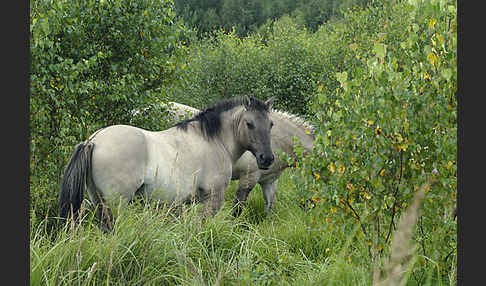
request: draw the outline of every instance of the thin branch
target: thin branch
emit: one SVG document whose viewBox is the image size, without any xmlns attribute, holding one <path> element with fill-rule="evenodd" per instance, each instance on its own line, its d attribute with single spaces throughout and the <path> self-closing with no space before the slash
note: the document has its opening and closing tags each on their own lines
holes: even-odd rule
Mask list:
<svg viewBox="0 0 486 286">
<path fill-rule="evenodd" d="M 385 241 L 385 243 L 387 243 L 389 239 L 392 232 L 392 228 L 396 229 L 394 221 L 395 216 L 396 212 L 396 207 L 398 203 L 398 198 L 397 198 L 399 186 L 400 185 L 403 173 L 402 163 L 403 161 L 403 152 L 399 151 L 400 157 L 399 155 L 400 161 L 400 165 L 399 176 L 395 191 L 393 195 L 394 195 L 395 200 L 393 204 L 392 209 L 391 221 L 389 227 L 389 228 Z"/>
<path fill-rule="evenodd" d="M 450 256 L 450 255 L 454 253 L 455 249 L 451 250 L 453 251 L 450 251 L 444 259 L 444 262 L 447 262 L 447 260 Z"/>
<path fill-rule="evenodd" d="M 427 256 L 426 253 L 425 243 L 424 239 L 425 235 L 423 228 L 422 220 L 422 216 L 420 216 L 418 222 L 419 229 L 422 235 L 421 243 L 423 255 L 426 256 Z"/>
<path fill-rule="evenodd" d="M 349 202 L 346 200 L 345 202 L 347 206 L 351 209 L 355 216 L 355 217 L 358 221 L 359 222 L 363 232 L 363 234 L 367 235 L 367 233 L 365 227 L 362 223 L 359 215 Z"/>
<path fill-rule="evenodd" d="M 345 200 L 346 205 L 351 209 L 359 223 L 364 235 L 367 236 L 366 228 L 365 227 L 361 221 L 361 219 L 359 215 L 355 209 L 352 206 L 349 202 L 348 200 Z M 371 252 L 371 246 L 368 246 L 368 253 L 371 259 L 373 259 L 373 256 Z"/>
</svg>

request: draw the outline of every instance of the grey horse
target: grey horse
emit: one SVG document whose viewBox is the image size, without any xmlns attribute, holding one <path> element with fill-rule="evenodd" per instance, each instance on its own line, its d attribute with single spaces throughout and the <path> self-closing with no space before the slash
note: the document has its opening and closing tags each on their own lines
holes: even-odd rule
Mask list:
<svg viewBox="0 0 486 286">
<path fill-rule="evenodd" d="M 265 170 L 259 169 L 255 159 L 250 152 L 245 152 L 232 168 L 232 180 L 239 180 L 236 198 L 234 202 L 234 215 L 237 216 L 241 213 L 243 206 L 249 194 L 258 182 L 261 187 L 265 204 L 266 214 L 270 213 L 275 197 L 277 180 L 283 172 L 289 166 L 284 160 L 277 160 L 269 169 Z M 305 151 L 310 153 L 313 149 L 314 129 L 309 123 L 295 115 L 272 109 L 269 115 L 272 122 L 274 122 L 274 126 L 271 132 L 271 138 L 272 150 L 277 151 L 284 152 L 295 159 L 294 145 L 293 138 L 295 137 L 303 147 Z M 198 112 L 199 110 L 189 106 L 174 102 L 169 102 L 168 107 L 173 116 L 180 117 L 189 116 Z"/>
<path fill-rule="evenodd" d="M 97 207 L 97 214 L 105 229 L 112 229 L 110 207 L 123 201 L 130 202 L 137 193 L 147 198 L 178 205 L 188 201 L 195 201 L 204 203 L 204 216 L 213 214 L 221 207 L 225 192 L 231 180 L 233 165 L 247 151 L 252 153 L 259 169 L 268 169 L 273 165 L 274 157 L 271 147 L 270 134 L 273 123 L 268 116 L 273 102 L 273 97 L 265 102 L 252 97 L 243 96 L 221 101 L 190 118 L 181 122 L 166 130 L 155 132 L 127 125 L 114 125 L 98 130 L 87 140 L 77 145 L 67 165 L 61 185 L 59 199 L 59 217 L 66 218 L 72 213 L 76 219 L 82 201 L 85 185 L 90 199 Z"/>
</svg>

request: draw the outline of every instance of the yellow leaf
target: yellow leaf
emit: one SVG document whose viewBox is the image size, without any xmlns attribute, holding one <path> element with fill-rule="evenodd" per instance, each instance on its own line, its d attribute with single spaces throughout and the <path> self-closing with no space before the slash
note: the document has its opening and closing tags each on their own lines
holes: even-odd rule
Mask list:
<svg viewBox="0 0 486 286">
<path fill-rule="evenodd" d="M 397 139 L 398 143 L 401 143 L 403 140 L 402 136 L 399 132 L 397 135 Z"/>
<path fill-rule="evenodd" d="M 433 18 L 429 20 L 429 26 L 432 30 L 433 29 L 437 21 Z"/>
<path fill-rule="evenodd" d="M 396 148 L 398 152 L 401 152 L 402 148 L 401 145 L 397 145 L 399 144 L 395 145 L 395 149 Z"/>
<path fill-rule="evenodd" d="M 368 120 L 367 123 L 368 127 L 369 126 L 373 125 L 374 121 L 372 120 Z"/>
<path fill-rule="evenodd" d="M 432 52 L 428 54 L 427 57 L 427 58 L 431 64 L 435 66 L 437 62 L 437 56 Z"/>
<path fill-rule="evenodd" d="M 453 166 L 453 162 L 452 161 L 448 161 L 447 166 L 446 164 L 447 169 L 449 169 L 450 170 Z"/>
<path fill-rule="evenodd" d="M 326 248 L 325 251 L 325 253 L 328 253 L 332 250 L 330 248 Z"/>
<path fill-rule="evenodd" d="M 408 147 L 408 143 L 406 141 L 404 144 L 400 145 L 401 149 L 404 151 L 406 151 Z"/>
<path fill-rule="evenodd" d="M 341 167 L 340 165 L 338 169 L 339 173 L 343 174 L 345 170 L 345 166 L 342 165 Z"/>
<path fill-rule="evenodd" d="M 319 173 L 315 173 L 313 174 L 315 179 L 318 180 L 320 178 L 320 174 Z"/>
<path fill-rule="evenodd" d="M 437 38 L 440 44 L 443 44 L 444 43 L 444 39 L 441 35 L 437 35 Z"/>
<path fill-rule="evenodd" d="M 403 144 L 399 146 L 401 150 L 406 151 L 408 147 L 408 144 Z"/>
<path fill-rule="evenodd" d="M 371 195 L 367 194 L 369 193 L 364 192 L 363 195 L 367 200 L 370 200 L 371 199 Z"/>
<path fill-rule="evenodd" d="M 333 162 L 332 161 L 329 165 L 329 169 L 331 172 L 332 173 L 336 172 L 335 171 L 335 166 Z"/>
<path fill-rule="evenodd" d="M 332 222 L 331 221 L 331 218 L 327 217 L 326 217 L 325 221 L 328 223 Z"/>
<path fill-rule="evenodd" d="M 385 174 L 385 169 L 382 169 L 380 172 L 380 176 L 384 176 Z"/>
<path fill-rule="evenodd" d="M 318 92 L 322 92 L 323 88 L 323 87 L 324 86 L 320 85 L 317 87 L 318 91 Z"/>
</svg>

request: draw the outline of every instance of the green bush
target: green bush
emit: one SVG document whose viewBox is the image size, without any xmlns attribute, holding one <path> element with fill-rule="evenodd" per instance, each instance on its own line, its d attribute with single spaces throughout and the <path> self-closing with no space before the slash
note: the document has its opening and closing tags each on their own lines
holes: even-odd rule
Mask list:
<svg viewBox="0 0 486 286">
<path fill-rule="evenodd" d="M 49 197 L 55 202 L 57 195 L 57 184 L 62 176 L 63 170 L 75 144 L 85 139 L 93 132 L 101 127 L 114 124 L 128 123 L 131 119 L 131 110 L 143 107 L 165 97 L 165 86 L 181 75 L 180 60 L 185 48 L 179 40 L 186 28 L 180 23 L 175 21 L 175 14 L 172 0 L 153 0 L 133 1 L 125 0 L 103 1 L 53 1 L 38 0 L 30 2 L 30 59 L 31 85 L 30 108 L 30 155 L 31 185 L 43 184 Z M 146 117 L 144 121 L 138 121 L 140 127 L 157 128 L 161 126 L 160 117 Z M 31 201 L 37 201 L 45 196 L 36 192 L 40 189 L 31 189 Z M 42 182 L 46 177 L 50 183 Z"/>
<path fill-rule="evenodd" d="M 381 257 L 386 251 L 400 214 L 410 203 L 411 198 L 428 177 L 437 176 L 437 183 L 427 192 L 421 217 L 415 232 L 415 240 L 419 247 L 419 263 L 426 263 L 445 276 L 453 266 L 456 242 L 456 224 L 451 215 L 456 203 L 457 102 L 456 97 L 456 1 L 377 1 L 370 9 L 348 11 L 342 20 L 331 25 L 324 25 L 317 34 L 325 44 L 322 53 L 327 59 L 322 74 L 316 78 L 317 84 L 315 95 L 309 103 L 317 128 L 314 153 L 307 157 L 301 156 L 297 163 L 300 171 L 297 180 L 302 200 L 313 200 L 323 212 L 329 212 L 329 222 L 353 220 L 359 225 L 372 257 Z"/>
<path fill-rule="evenodd" d="M 228 33 L 221 31 L 211 38 L 205 39 L 191 46 L 187 62 L 187 77 L 189 81 L 183 89 L 175 89 L 172 95 L 175 100 L 201 108 L 209 102 L 237 95 L 250 94 L 263 99 L 276 95 L 276 107 L 298 114 L 307 114 L 307 101 L 315 89 L 315 84 L 312 79 L 314 73 L 323 70 L 320 61 L 316 59 L 318 52 L 313 36 L 297 25 L 292 18 L 286 16 L 280 19 L 267 29 L 263 29 L 261 33 L 244 38 L 239 38 L 234 32 Z"/>
</svg>

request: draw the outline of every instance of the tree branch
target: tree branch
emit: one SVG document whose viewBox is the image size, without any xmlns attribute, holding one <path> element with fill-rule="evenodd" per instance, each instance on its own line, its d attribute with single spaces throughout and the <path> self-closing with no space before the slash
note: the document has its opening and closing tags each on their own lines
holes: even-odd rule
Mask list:
<svg viewBox="0 0 486 286">
<path fill-rule="evenodd" d="M 394 220 L 396 213 L 396 207 L 398 203 L 398 198 L 397 198 L 399 186 L 400 185 L 403 172 L 402 164 L 403 160 L 403 152 L 399 150 L 400 157 L 399 155 L 400 161 L 400 166 L 398 182 L 395 191 L 393 195 L 395 199 L 392 208 L 392 213 L 391 220 L 388 231 L 385 241 L 386 244 L 388 241 L 392 232 L 392 228 L 395 229 L 395 225 Z"/>
</svg>

